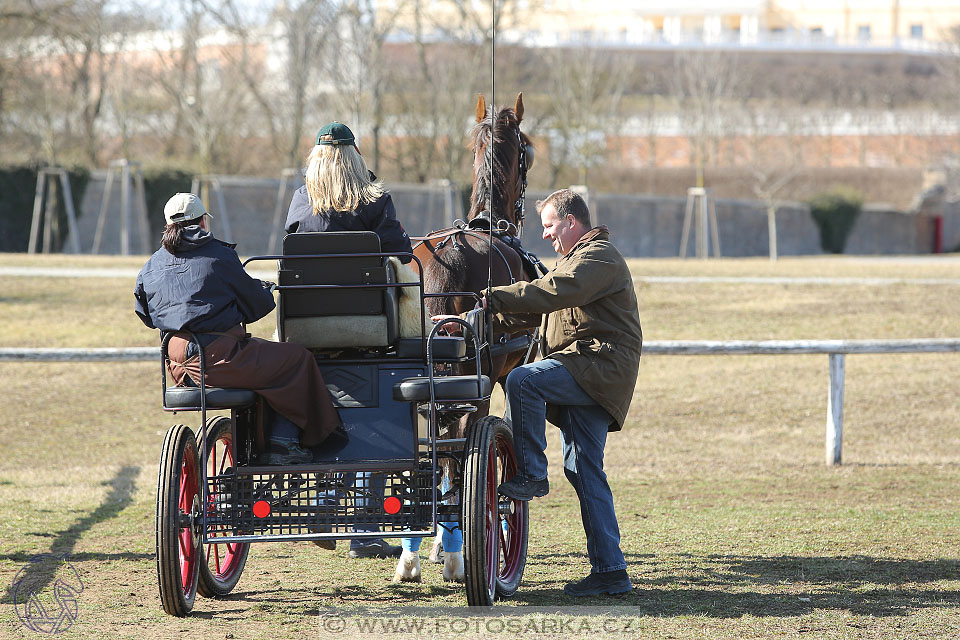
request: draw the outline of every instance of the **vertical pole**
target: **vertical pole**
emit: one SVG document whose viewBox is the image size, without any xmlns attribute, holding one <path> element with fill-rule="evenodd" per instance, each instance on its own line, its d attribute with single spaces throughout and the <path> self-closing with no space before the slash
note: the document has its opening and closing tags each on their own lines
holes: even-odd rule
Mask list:
<svg viewBox="0 0 960 640">
<path fill-rule="evenodd" d="M 130 255 L 130 192 L 130 173 L 128 163 L 124 161 L 122 166 L 121 181 L 121 255 Z"/>
<path fill-rule="evenodd" d="M 845 356 L 841 353 L 830 353 L 829 358 L 829 389 L 826 428 L 826 465 L 831 466 L 841 464 L 842 456 L 843 405 Z"/>
<path fill-rule="evenodd" d="M 44 170 L 43 175 L 44 186 L 46 193 L 44 212 L 44 223 L 42 245 L 42 253 L 46 254 L 52 252 L 54 220 L 56 216 L 57 202 L 55 187 L 55 183 L 52 179 L 51 174 Z"/>
<path fill-rule="evenodd" d="M 680 258 L 685 258 L 686 256 L 691 224 L 691 221 L 694 201 L 692 193 L 688 189 L 688 193 L 684 217 L 679 255 Z"/>
<path fill-rule="evenodd" d="M 229 217 L 227 211 L 222 186 L 219 179 L 214 178 L 211 183 L 211 188 L 215 190 L 217 198 L 218 216 L 222 223 L 224 240 L 228 242 L 233 242 Z"/>
<path fill-rule="evenodd" d="M 92 254 L 98 254 L 100 247 L 113 185 L 114 173 L 114 166 L 112 162 L 107 171 L 107 174 L 95 235 L 92 251 Z"/>
<path fill-rule="evenodd" d="M 776 215 L 776 208 L 773 206 L 769 206 L 767 210 L 769 247 L 769 256 L 771 261 L 777 261 L 778 257 L 777 244 Z"/>
<path fill-rule="evenodd" d="M 277 245 L 278 241 L 279 231 L 284 225 L 283 212 L 283 205 L 288 185 L 288 180 L 289 176 L 294 175 L 290 169 L 283 169 L 281 179 L 278 189 L 276 204 L 271 232 L 268 242 L 267 252 L 270 253 L 278 254 L 281 248 Z"/>
<path fill-rule="evenodd" d="M 709 229 L 709 220 L 705 205 L 706 205 L 705 196 L 702 192 L 698 192 L 697 197 L 695 211 L 696 209 L 696 221 L 698 230 L 696 239 L 697 255 L 698 258 L 704 259 L 709 257 L 708 239 Z"/>
<path fill-rule="evenodd" d="M 446 226 L 452 227 L 456 218 L 454 210 L 454 187 L 451 181 L 447 180 L 443 180 L 445 220 Z"/>
<path fill-rule="evenodd" d="M 43 201 L 45 185 L 45 179 L 42 170 L 39 170 L 38 175 L 30 234 L 28 249 L 28 253 L 32 254 L 36 253 L 41 218 L 43 211 Z"/>
<path fill-rule="evenodd" d="M 65 169 L 61 169 L 59 172 L 64 197 L 65 213 L 66 211 L 70 239 L 73 252 L 76 254 L 80 253 L 79 231 L 72 196 L 68 173 Z"/>
<path fill-rule="evenodd" d="M 719 236 L 719 227 L 716 214 L 715 201 L 710 195 L 705 192 L 704 196 L 705 204 L 709 212 L 710 220 L 710 226 L 714 257 L 718 258 L 722 257 Z"/>
<path fill-rule="evenodd" d="M 135 166 L 135 172 L 134 177 L 136 182 L 135 187 L 135 194 L 137 202 L 139 214 L 140 242 L 140 254 L 151 254 L 151 238 L 149 230 L 148 215 L 145 193 L 145 189 L 142 170 L 138 162 Z"/>
</svg>

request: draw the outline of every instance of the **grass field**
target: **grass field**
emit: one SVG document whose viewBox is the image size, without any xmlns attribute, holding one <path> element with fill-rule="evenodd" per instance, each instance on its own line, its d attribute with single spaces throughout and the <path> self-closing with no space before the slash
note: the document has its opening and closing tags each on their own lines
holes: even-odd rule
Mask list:
<svg viewBox="0 0 960 640">
<path fill-rule="evenodd" d="M 589 571 L 576 498 L 559 471 L 559 439 L 550 427 L 551 494 L 531 504 L 530 556 L 520 592 L 497 608 L 529 626 L 521 635 L 542 638 L 604 636 L 664 638 L 943 638 L 960 636 L 960 420 L 957 412 L 958 354 L 848 356 L 846 378 L 844 464 L 836 469 L 823 466 L 827 356 L 644 356 L 627 426 L 609 438 L 606 466 L 615 497 L 634 591 L 622 597 L 572 602 L 562 595 L 563 584 Z M 161 411 L 157 363 L 59 364 L 0 363 L 0 638 L 35 637 L 15 616 L 11 584 L 32 555 L 68 553 L 83 582 L 77 620 L 62 638 L 307 638 L 363 635 L 356 620 L 396 620 L 413 614 L 404 607 L 449 607 L 447 617 L 466 604 L 463 588 L 443 583 L 438 567 L 425 563 L 423 585 L 392 585 L 392 560 L 349 560 L 344 543 L 335 553 L 302 543 L 256 545 L 235 593 L 222 600 L 198 599 L 192 618 L 176 619 L 163 614 L 158 600 L 153 537 L 157 460 L 171 417 Z M 906 279 L 895 285 L 645 283 L 638 289 L 645 339 L 854 339 L 960 337 L 960 286 L 911 283 L 910 279 L 960 279 L 960 262 L 808 258 L 783 260 L 633 261 L 634 276 L 831 276 Z M 63 279 L 0 276 L 0 347 L 147 346 L 157 342 L 132 313 L 132 279 Z M 143 258 L 32 257 L 0 254 L 0 266 L 140 267 Z M 469 637 L 508 634 L 503 625 L 457 626 L 455 619 L 425 627 L 424 635 Z M 331 608 L 346 618 L 343 632 L 319 615 Z M 541 622 L 553 615 L 577 621 L 559 630 Z M 252 327 L 257 335 L 271 334 L 272 316 Z"/>
</svg>

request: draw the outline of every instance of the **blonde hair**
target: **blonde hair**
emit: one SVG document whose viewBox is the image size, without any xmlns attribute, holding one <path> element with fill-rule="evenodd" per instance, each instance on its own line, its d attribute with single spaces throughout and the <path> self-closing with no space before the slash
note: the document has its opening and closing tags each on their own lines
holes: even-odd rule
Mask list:
<svg viewBox="0 0 960 640">
<path fill-rule="evenodd" d="M 305 184 L 313 209 L 313 214 L 318 215 L 325 211 L 353 211 L 361 206 L 375 201 L 385 193 L 382 183 L 378 180 L 372 180 L 366 164 L 356 148 L 352 145 L 316 145 L 307 157 L 307 166 L 305 174 Z"/>
</svg>

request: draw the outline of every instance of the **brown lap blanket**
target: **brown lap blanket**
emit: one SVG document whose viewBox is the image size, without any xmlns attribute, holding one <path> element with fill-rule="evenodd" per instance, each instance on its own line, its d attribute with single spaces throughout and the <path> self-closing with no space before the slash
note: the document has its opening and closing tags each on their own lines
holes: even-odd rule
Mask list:
<svg viewBox="0 0 960 640">
<path fill-rule="evenodd" d="M 216 339 L 205 348 L 206 384 L 215 387 L 251 389 L 262 396 L 273 409 L 295 423 L 302 430 L 301 445 L 314 447 L 340 426 L 341 422 L 326 387 L 321 373 L 311 353 L 301 345 L 290 343 L 279 343 L 246 336 L 238 326 Z M 185 372 L 194 381 L 200 381 L 199 355 L 186 359 L 186 351 L 190 340 L 176 335 L 169 341 L 170 372 L 175 384 L 183 384 Z"/>
</svg>

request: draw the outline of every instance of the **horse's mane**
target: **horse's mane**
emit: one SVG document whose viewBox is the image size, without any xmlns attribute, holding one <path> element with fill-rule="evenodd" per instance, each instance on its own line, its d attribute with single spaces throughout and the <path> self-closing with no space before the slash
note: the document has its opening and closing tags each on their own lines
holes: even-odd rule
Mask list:
<svg viewBox="0 0 960 640">
<path fill-rule="evenodd" d="M 515 132 L 519 129 L 519 123 L 514 109 L 509 107 L 500 109 L 492 106 L 488 111 L 488 115 L 471 129 L 470 134 L 472 140 L 471 147 L 475 154 L 480 155 L 481 163 L 477 171 L 474 188 L 471 197 L 471 207 L 467 219 L 471 220 L 486 208 L 490 211 L 495 226 L 500 219 L 516 224 L 512 211 L 513 202 L 504 202 L 502 189 L 506 188 L 506 182 L 511 176 L 511 170 L 516 166 L 518 155 L 521 151 L 520 143 Z M 494 182 L 502 187 L 500 191 L 493 189 L 491 183 L 491 155 L 488 151 L 492 134 L 494 143 L 493 166 Z M 489 198 L 492 190 L 493 197 Z"/>
</svg>

